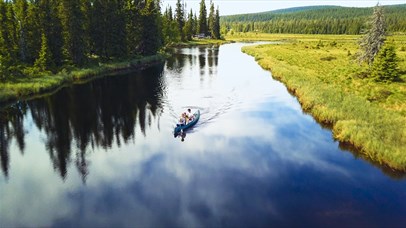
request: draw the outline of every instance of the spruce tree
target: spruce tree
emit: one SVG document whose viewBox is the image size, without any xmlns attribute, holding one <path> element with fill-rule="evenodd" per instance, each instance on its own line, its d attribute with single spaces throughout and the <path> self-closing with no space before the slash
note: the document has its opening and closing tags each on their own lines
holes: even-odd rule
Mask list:
<svg viewBox="0 0 406 228">
<path fill-rule="evenodd" d="M 27 28 L 27 21 L 28 5 L 27 0 L 16 0 L 14 4 L 15 18 L 18 24 L 18 34 L 17 32 L 19 46 L 18 44 L 19 60 L 22 62 L 26 62 L 27 50 L 27 44 L 26 46 L 27 40 L 26 41 L 27 37 L 26 38 L 27 31 L 26 26 Z"/>
<path fill-rule="evenodd" d="M 183 7 L 183 4 L 181 4 L 180 0 L 177 0 L 176 8 L 175 13 L 175 18 L 178 26 L 178 30 L 182 41 L 185 41 L 185 35 L 183 30 L 185 25 L 185 19 Z"/>
<path fill-rule="evenodd" d="M 198 26 L 198 33 L 206 35 L 208 33 L 207 20 L 207 12 L 205 2 L 205 0 L 201 0 L 200 5 L 199 17 Z"/>
<path fill-rule="evenodd" d="M 219 9 L 218 6 L 216 12 L 215 17 L 213 29 L 213 38 L 215 39 L 219 39 L 221 38 L 220 31 L 220 20 Z"/>
<path fill-rule="evenodd" d="M 184 33 L 186 37 L 187 40 L 192 40 L 193 32 L 193 14 L 192 10 L 191 10 L 188 16 L 187 21 L 184 28 Z"/>
<path fill-rule="evenodd" d="M 10 75 L 10 68 L 13 62 L 12 55 L 11 56 L 12 50 L 12 48 L 11 43 L 12 45 L 11 37 L 10 35 L 8 26 L 9 22 L 7 15 L 7 4 L 9 4 L 2 1 L 4 0 L 0 0 L 0 77 L 1 79 L 5 79 L 9 77 Z"/>
<path fill-rule="evenodd" d="M 39 56 L 35 62 L 34 65 L 39 71 L 44 72 L 51 69 L 53 66 L 53 62 L 52 55 L 49 49 L 48 42 L 48 40 L 44 32 L 43 32 L 41 36 L 41 49 L 39 53 Z"/>
<path fill-rule="evenodd" d="M 380 81 L 388 82 L 397 81 L 399 80 L 399 75 L 400 75 L 398 67 L 398 60 L 394 46 L 389 44 L 387 44 L 383 46 L 383 47 L 378 53 L 372 66 L 372 76 L 375 80 Z"/>
<path fill-rule="evenodd" d="M 61 19 L 63 30 L 63 34 L 64 44 L 63 48 L 67 59 L 74 64 L 79 66 L 84 64 L 86 60 L 85 49 L 85 41 L 83 36 L 84 34 L 83 15 L 81 9 L 81 0 L 61 0 L 60 10 L 59 14 Z"/>
<path fill-rule="evenodd" d="M 142 31 L 142 26 L 139 25 L 142 23 L 142 17 L 141 12 L 143 7 L 140 0 L 126 0 L 125 10 L 126 20 L 126 42 L 127 46 L 128 54 L 133 55 L 139 54 L 139 45 L 141 40 L 143 29 Z"/>
<path fill-rule="evenodd" d="M 365 62 L 372 66 L 372 64 L 376 55 L 379 51 L 385 41 L 386 31 L 386 27 L 384 18 L 384 14 L 382 6 L 376 5 L 374 9 L 373 15 L 370 22 L 371 27 L 368 31 L 362 38 L 359 43 L 360 45 L 360 50 L 358 53 L 358 58 L 359 62 Z"/>
<path fill-rule="evenodd" d="M 211 37 L 214 37 L 214 31 L 215 15 L 214 4 L 212 1 L 210 4 L 210 8 L 208 20 L 208 30 L 210 34 Z"/>
<path fill-rule="evenodd" d="M 40 50 L 41 46 L 41 30 L 42 32 L 41 23 L 41 19 L 40 15 L 41 13 L 38 2 L 30 2 L 28 5 L 27 13 L 26 30 L 26 49 L 27 47 L 26 56 L 26 62 L 30 64 L 33 64 L 38 57 L 38 54 Z"/>
<path fill-rule="evenodd" d="M 147 0 L 141 14 L 142 23 L 140 24 L 142 27 L 141 37 L 138 50 L 140 54 L 147 55 L 151 55 L 156 54 L 162 45 L 161 33 L 159 30 L 160 27 L 159 22 L 160 13 L 158 7 L 159 1 L 153 0 Z"/>
</svg>

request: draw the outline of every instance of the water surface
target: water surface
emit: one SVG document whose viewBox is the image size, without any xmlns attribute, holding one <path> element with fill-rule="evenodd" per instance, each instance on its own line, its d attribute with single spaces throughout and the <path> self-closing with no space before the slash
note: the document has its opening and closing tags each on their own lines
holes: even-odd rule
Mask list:
<svg viewBox="0 0 406 228">
<path fill-rule="evenodd" d="M 261 69 L 252 57 L 241 53 L 241 43 L 212 47 L 199 47 L 175 49 L 172 57 L 164 63 L 139 72 L 102 78 L 88 83 L 65 88 L 53 95 L 12 105 L 1 110 L 0 127 L 1 170 L 0 181 L 0 227 L 42 226 L 61 227 L 206 227 L 228 226 L 232 227 L 295 226 L 402 226 L 406 221 L 406 182 L 404 175 L 393 173 L 360 158 L 357 154 L 344 149 L 333 140 L 331 131 L 322 127 L 303 111 L 295 98 L 289 94 L 282 84 L 272 79 L 271 74 Z M 186 133 L 184 140 L 173 137 L 172 131 L 180 113 L 188 108 L 201 110 L 201 118 L 195 127 Z"/>
</svg>

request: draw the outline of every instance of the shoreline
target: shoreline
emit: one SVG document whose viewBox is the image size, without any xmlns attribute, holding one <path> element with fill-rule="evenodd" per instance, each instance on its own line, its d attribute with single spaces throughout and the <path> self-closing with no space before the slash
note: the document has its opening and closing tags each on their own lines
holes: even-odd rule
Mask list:
<svg viewBox="0 0 406 228">
<path fill-rule="evenodd" d="M 348 60 L 347 51 L 354 50 L 354 43 L 347 41 L 341 41 L 337 38 L 338 45 L 333 47 L 325 44 L 331 40 L 323 40 L 316 36 L 314 41 L 300 40 L 299 35 L 297 40 L 279 45 L 260 45 L 242 48 L 243 52 L 254 57 L 256 61 L 262 68 L 271 72 L 273 78 L 283 83 L 286 87 L 298 100 L 304 111 L 310 113 L 316 121 L 331 127 L 333 137 L 341 143 L 353 146 L 364 160 L 378 164 L 384 169 L 399 172 L 406 172 L 406 145 L 404 137 L 406 122 L 402 91 L 406 88 L 403 82 L 390 84 L 376 83 L 358 78 L 356 72 L 360 69 Z M 377 91 L 390 91 L 389 96 L 382 98 L 373 93 Z M 320 48 L 315 48 L 316 43 L 324 42 L 325 46 Z M 324 56 L 331 56 L 331 60 L 326 61 Z M 400 57 L 405 57 L 402 52 Z M 330 37 L 334 40 L 334 36 Z M 404 68 L 403 64 L 400 68 Z"/>
<path fill-rule="evenodd" d="M 21 100 L 28 100 L 52 94 L 65 87 L 75 84 L 85 83 L 92 80 L 102 77 L 115 74 L 134 71 L 141 70 L 164 61 L 166 57 L 162 54 L 159 54 L 151 56 L 146 56 L 141 58 L 110 63 L 102 63 L 98 66 L 91 66 L 84 68 L 73 70 L 70 73 L 63 70 L 53 75 L 49 75 L 34 77 L 19 78 L 11 82 L 4 82 L 0 84 L 0 107 L 6 106 Z"/>
<path fill-rule="evenodd" d="M 141 58 L 128 59 L 115 62 L 100 63 L 98 67 L 94 65 L 76 69 L 69 72 L 62 70 L 55 74 L 49 75 L 43 75 L 35 77 L 31 77 L 29 76 L 15 79 L 4 82 L 0 82 L 0 108 L 16 102 L 20 100 L 28 100 L 52 94 L 69 85 L 76 84 L 85 83 L 92 80 L 109 75 L 114 75 L 114 74 L 141 70 L 163 61 L 167 58 L 167 53 L 161 54 L 160 53 L 150 56 L 145 56 Z M 165 49 L 169 48 L 214 45 L 220 45 L 232 42 L 233 41 L 206 39 L 196 40 L 168 45 Z"/>
</svg>

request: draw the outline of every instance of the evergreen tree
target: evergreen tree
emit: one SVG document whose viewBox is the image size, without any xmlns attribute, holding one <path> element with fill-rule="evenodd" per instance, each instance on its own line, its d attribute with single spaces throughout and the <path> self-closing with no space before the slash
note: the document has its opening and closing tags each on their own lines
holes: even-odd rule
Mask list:
<svg viewBox="0 0 406 228">
<path fill-rule="evenodd" d="M 372 76 L 375 80 L 380 81 L 388 82 L 395 81 L 399 80 L 399 75 L 400 75 L 398 67 L 398 60 L 394 46 L 392 45 L 386 44 L 388 45 L 384 45 L 377 55 L 374 62 L 373 61 L 372 70 Z"/>
<path fill-rule="evenodd" d="M 39 13 L 38 17 L 39 19 L 39 24 L 41 33 L 41 37 L 44 35 L 47 42 L 47 50 L 52 58 L 48 61 L 52 61 L 52 64 L 46 66 L 58 66 L 62 65 L 63 58 L 62 53 L 63 40 L 62 35 L 62 29 L 60 20 L 58 16 L 58 0 L 38 0 Z M 44 46 L 42 37 L 41 42 L 40 50 L 42 50 Z M 39 58 L 37 55 L 37 59 Z"/>
<path fill-rule="evenodd" d="M 210 34 L 211 37 L 214 37 L 214 31 L 215 15 L 214 4 L 211 0 L 210 7 L 210 8 L 208 20 L 208 30 Z"/>
<path fill-rule="evenodd" d="M 199 19 L 198 23 L 198 27 L 197 31 L 201 34 L 205 34 L 205 36 L 208 32 L 207 21 L 207 12 L 205 2 L 205 0 L 201 0 L 200 4 Z"/>
<path fill-rule="evenodd" d="M 34 64 L 35 67 L 42 72 L 44 72 L 51 69 L 53 66 L 53 62 L 52 55 L 49 49 L 47 36 L 46 36 L 44 32 L 43 32 L 41 36 L 41 49 L 39 53 L 39 57 L 37 59 Z"/>
<path fill-rule="evenodd" d="M 27 52 L 27 47 L 26 42 L 27 44 L 26 36 L 27 32 L 26 28 L 27 24 L 27 20 L 28 6 L 27 0 L 16 0 L 14 5 L 15 17 L 16 20 L 18 24 L 18 34 L 17 32 L 19 45 L 18 46 L 19 58 L 21 62 L 26 62 Z"/>
<path fill-rule="evenodd" d="M 140 54 L 138 53 L 139 49 L 139 45 L 140 43 L 143 30 L 141 25 L 142 21 L 142 17 L 141 13 L 143 5 L 141 0 L 127 0 L 125 8 L 126 20 L 126 31 L 127 37 L 126 39 L 128 54 L 133 55 Z"/>
<path fill-rule="evenodd" d="M 195 12 L 193 19 L 192 34 L 195 35 L 198 33 L 198 20 L 197 15 Z"/>
<path fill-rule="evenodd" d="M 81 0 L 61 0 L 60 11 L 60 16 L 62 24 L 63 30 L 63 35 L 64 43 L 63 47 L 67 60 L 74 64 L 79 66 L 84 64 L 86 60 L 85 49 L 85 41 L 83 36 L 84 32 L 84 28 L 83 21 L 84 23 L 83 15 L 81 9 Z"/>
<path fill-rule="evenodd" d="M 187 21 L 184 28 L 184 33 L 186 37 L 187 40 L 192 40 L 193 32 L 193 14 L 192 10 L 191 10 L 188 16 Z"/>
<path fill-rule="evenodd" d="M 161 36 L 159 21 L 160 14 L 158 6 L 160 1 L 152 0 L 146 0 L 145 6 L 142 11 L 141 15 L 142 21 L 141 25 L 142 27 L 141 38 L 139 44 L 139 53 L 146 55 L 151 55 L 156 54 L 162 45 L 162 40 Z"/>
<path fill-rule="evenodd" d="M 213 33 L 212 35 L 214 39 L 219 39 L 221 38 L 220 31 L 220 20 L 219 9 L 218 6 L 216 12 L 215 17 L 213 29 Z"/>
<path fill-rule="evenodd" d="M 176 8 L 175 13 L 175 18 L 178 26 L 178 30 L 182 41 L 185 41 L 185 35 L 183 30 L 185 25 L 185 18 L 184 13 L 183 6 L 180 1 L 181 0 L 177 0 Z"/>
<path fill-rule="evenodd" d="M 105 59 L 109 59 L 111 57 L 117 57 L 121 55 L 125 56 L 127 52 L 126 41 L 126 20 L 124 12 L 124 2 L 119 0 L 114 1 L 106 0 L 98 0 L 93 3 L 91 18 L 90 27 L 91 46 L 94 53 L 101 57 Z"/>
<path fill-rule="evenodd" d="M 0 0 L 0 77 L 1 79 L 5 79 L 10 76 L 11 72 L 10 73 L 10 68 L 12 65 L 13 61 L 11 53 L 12 53 L 12 43 L 8 25 L 9 21 L 7 15 L 7 11 L 8 3 L 6 3 L 2 0 Z"/>
<path fill-rule="evenodd" d="M 26 62 L 30 64 L 33 64 L 38 57 L 38 54 L 41 48 L 41 38 L 40 40 L 42 28 L 41 27 L 41 21 L 39 5 L 38 1 L 34 2 L 30 2 L 28 5 L 27 13 L 26 30 L 26 49 L 27 47 L 26 56 Z"/>
<path fill-rule="evenodd" d="M 374 12 L 370 22 L 371 23 L 371 27 L 368 32 L 364 35 L 360 41 L 360 51 L 358 54 L 358 60 L 361 62 L 367 62 L 370 66 L 373 62 L 376 55 L 379 51 L 385 41 L 386 29 L 384 18 L 383 8 L 378 5 L 374 7 Z"/>
</svg>

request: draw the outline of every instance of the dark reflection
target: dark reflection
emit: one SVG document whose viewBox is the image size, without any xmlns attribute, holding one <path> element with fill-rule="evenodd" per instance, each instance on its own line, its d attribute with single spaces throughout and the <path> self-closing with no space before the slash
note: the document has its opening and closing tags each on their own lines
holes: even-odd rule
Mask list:
<svg viewBox="0 0 406 228">
<path fill-rule="evenodd" d="M 201 70 L 205 68 L 206 64 L 206 57 L 207 59 L 206 52 L 206 47 L 199 47 L 199 60 L 198 58 L 200 68 Z"/>
<path fill-rule="evenodd" d="M 27 109 L 27 104 L 20 102 L 0 110 L 0 148 L 1 168 L 4 175 L 8 178 L 9 160 L 9 149 L 10 141 L 14 138 L 16 141 L 19 149 L 22 154 L 24 154 L 25 144 L 24 138 L 25 134 L 23 123 L 24 117 L 26 113 Z"/>
<path fill-rule="evenodd" d="M 138 124 L 144 136 L 146 135 L 146 127 L 152 125 L 152 118 L 156 117 L 158 111 L 161 107 L 162 90 L 161 85 L 161 75 L 163 68 L 162 64 L 143 71 L 123 76 L 107 77 L 85 84 L 66 88 L 51 96 L 23 103 L 16 104 L 1 111 L 0 128 L 1 165 L 4 175 L 8 177 L 9 159 L 8 148 L 11 140 L 15 138 L 22 154 L 25 146 L 23 120 L 28 106 L 31 112 L 32 119 L 38 129 L 44 131 L 46 136 L 45 144 L 54 168 L 64 180 L 67 175 L 67 166 L 71 162 L 72 152 L 75 156 L 75 164 L 84 182 L 88 173 L 88 166 L 89 162 L 86 158 L 86 154 L 91 150 L 99 147 L 107 149 L 115 145 L 119 146 L 123 143 L 127 143 L 131 139 L 135 139 L 135 128 Z"/>
<path fill-rule="evenodd" d="M 377 162 L 370 159 L 371 158 L 365 155 L 360 152 L 360 149 L 358 149 L 354 146 L 352 144 L 343 142 L 339 142 L 339 148 L 344 152 L 350 152 L 354 157 L 355 158 L 360 158 L 366 161 L 370 164 L 379 169 L 386 175 L 392 177 L 390 178 L 401 180 L 406 179 L 406 173 L 401 171 L 395 170 L 385 165 L 383 165 Z"/>
<path fill-rule="evenodd" d="M 179 51 L 180 50 L 176 48 L 172 50 L 171 54 L 173 58 L 168 58 L 166 62 L 166 66 L 169 70 L 173 70 L 177 69 L 179 70 L 183 68 L 188 60 L 190 61 L 190 60 L 192 56 L 183 54 Z"/>
</svg>

